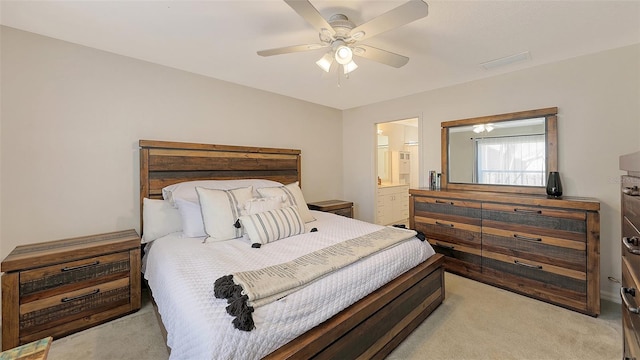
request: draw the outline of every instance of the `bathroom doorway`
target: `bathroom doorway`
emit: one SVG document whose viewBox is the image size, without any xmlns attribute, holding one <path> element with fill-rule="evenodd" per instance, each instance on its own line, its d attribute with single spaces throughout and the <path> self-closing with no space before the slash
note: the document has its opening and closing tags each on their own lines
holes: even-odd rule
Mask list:
<svg viewBox="0 0 640 360">
<path fill-rule="evenodd" d="M 376 192 L 376 202 L 377 206 L 376 217 L 376 223 L 383 225 L 404 224 L 408 226 L 409 214 L 409 188 L 416 188 L 420 186 L 419 151 L 419 118 L 410 118 L 376 124 L 376 171 L 378 184 Z"/>
</svg>

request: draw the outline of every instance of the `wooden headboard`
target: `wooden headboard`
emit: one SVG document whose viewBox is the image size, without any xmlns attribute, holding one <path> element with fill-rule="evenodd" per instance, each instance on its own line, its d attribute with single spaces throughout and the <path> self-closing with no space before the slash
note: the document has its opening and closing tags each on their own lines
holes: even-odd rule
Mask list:
<svg viewBox="0 0 640 360">
<path fill-rule="evenodd" d="M 296 149 L 288 149 L 236 146 L 145 140 L 140 140 L 140 193 L 141 225 L 142 223 L 142 204 L 143 198 L 162 199 L 162 187 L 181 182 L 197 180 L 212 180 L 253 179 L 257 178 L 277 181 L 286 184 L 297 181 L 301 182 L 301 151 Z"/>
</svg>

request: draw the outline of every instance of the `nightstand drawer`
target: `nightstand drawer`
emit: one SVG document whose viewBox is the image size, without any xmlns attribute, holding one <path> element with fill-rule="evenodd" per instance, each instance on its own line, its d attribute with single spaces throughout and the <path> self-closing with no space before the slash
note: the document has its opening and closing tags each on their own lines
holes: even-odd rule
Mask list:
<svg viewBox="0 0 640 360">
<path fill-rule="evenodd" d="M 105 282 L 105 280 L 121 277 L 128 277 L 130 269 L 129 256 L 129 252 L 122 252 L 113 254 L 64 263 L 56 265 L 21 272 L 20 277 L 20 296 L 26 299 L 28 295 L 54 289 L 58 292 L 70 291 L 75 288 L 82 287 L 84 283 L 91 282 Z M 61 287 L 65 289 L 58 289 Z"/>
<path fill-rule="evenodd" d="M 20 305 L 20 332 L 34 332 L 52 328 L 91 314 L 129 303 L 130 299 L 129 277 L 120 279 L 79 289 L 24 303 Z"/>
</svg>

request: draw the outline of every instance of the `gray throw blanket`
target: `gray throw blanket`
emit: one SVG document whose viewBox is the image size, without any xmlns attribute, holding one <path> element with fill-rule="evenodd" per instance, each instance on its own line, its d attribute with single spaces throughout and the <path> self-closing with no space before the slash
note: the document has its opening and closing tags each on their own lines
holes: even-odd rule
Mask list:
<svg viewBox="0 0 640 360">
<path fill-rule="evenodd" d="M 223 298 L 228 300 L 227 312 L 234 317 L 233 324 L 239 330 L 250 331 L 255 327 L 251 314 L 255 307 L 264 305 L 277 300 L 306 286 L 316 280 L 334 271 L 387 248 L 409 239 L 416 235 L 416 231 L 392 227 L 386 227 L 380 230 L 352 239 L 347 240 L 307 254 L 288 262 L 254 270 L 239 272 L 221 277 L 214 282 L 214 293 L 217 298 Z"/>
</svg>

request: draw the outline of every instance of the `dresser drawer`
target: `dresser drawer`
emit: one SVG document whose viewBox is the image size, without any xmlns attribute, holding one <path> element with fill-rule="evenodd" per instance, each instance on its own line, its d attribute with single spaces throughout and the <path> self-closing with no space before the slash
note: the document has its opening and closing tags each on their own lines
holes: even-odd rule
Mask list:
<svg viewBox="0 0 640 360">
<path fill-rule="evenodd" d="M 480 274 L 482 261 L 481 254 L 481 203 L 470 201 L 462 201 L 444 198 L 414 197 L 414 214 L 413 218 L 415 230 L 424 233 L 429 242 L 433 247 L 435 251 L 446 256 L 445 269 L 459 274 L 466 275 L 474 273 Z"/>
<path fill-rule="evenodd" d="M 415 230 L 422 232 L 429 239 L 439 240 L 455 244 L 462 245 L 480 250 L 481 246 L 481 227 L 476 225 L 469 225 L 469 224 L 424 217 L 415 217 Z"/>
<path fill-rule="evenodd" d="M 481 225 L 481 202 L 463 201 L 453 199 L 439 198 L 414 197 L 414 215 L 420 217 L 435 218 L 446 221 L 456 222 L 479 226 Z"/>
<path fill-rule="evenodd" d="M 491 278 L 494 283 L 513 290 L 577 309 L 584 309 L 587 298 L 587 277 L 585 272 L 572 270 L 558 266 L 518 257 L 482 251 L 482 274 Z"/>
<path fill-rule="evenodd" d="M 479 274 L 481 271 L 482 260 L 480 247 L 475 246 L 471 247 L 459 244 L 454 242 L 450 242 L 428 238 L 429 242 L 437 253 L 445 255 L 446 258 L 444 266 L 446 270 L 463 275 L 475 273 Z"/>
<path fill-rule="evenodd" d="M 502 229 L 517 232 L 521 232 L 564 239 L 572 241 L 586 242 L 586 213 L 583 211 L 573 211 L 548 208 L 519 206 L 499 204 L 483 204 L 482 211 L 483 227 Z"/>
<path fill-rule="evenodd" d="M 481 203 L 452 200 L 449 199 L 414 197 L 414 221 L 416 230 L 424 233 L 427 238 L 464 246 L 480 250 L 481 245 Z"/>
<path fill-rule="evenodd" d="M 483 252 L 495 253 L 560 267 L 567 269 L 584 273 L 586 268 L 587 256 L 585 243 L 549 236 L 545 236 L 519 231 L 512 231 L 487 227 L 483 227 L 482 232 L 482 248 Z"/>
</svg>

